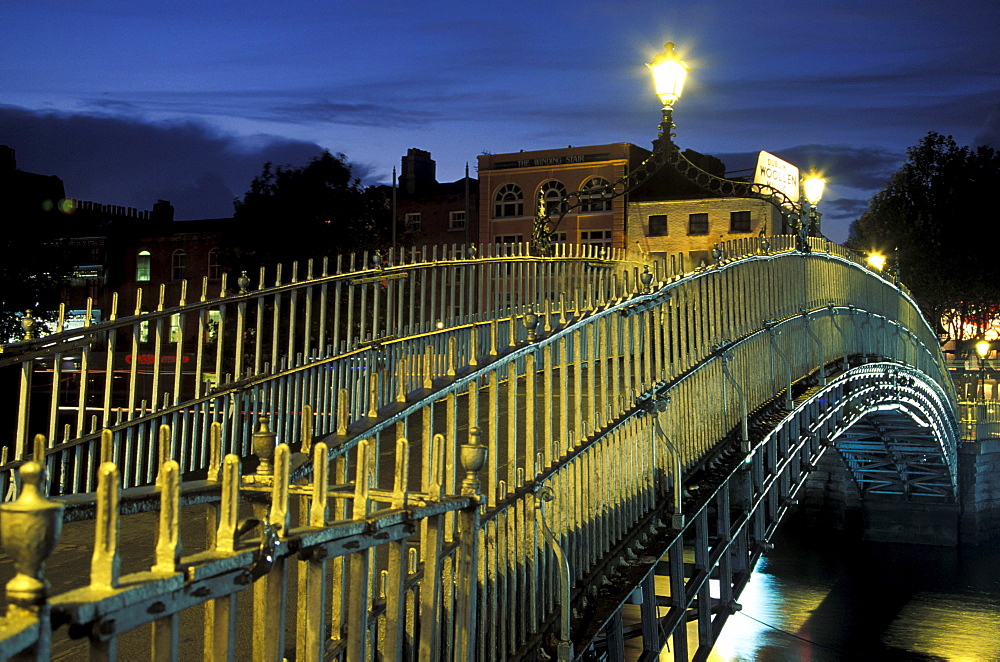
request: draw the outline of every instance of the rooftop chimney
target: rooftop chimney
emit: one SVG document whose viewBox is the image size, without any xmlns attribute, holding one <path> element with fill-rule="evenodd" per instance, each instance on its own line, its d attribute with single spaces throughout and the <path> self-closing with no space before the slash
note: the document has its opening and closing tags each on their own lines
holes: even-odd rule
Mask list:
<svg viewBox="0 0 1000 662">
<path fill-rule="evenodd" d="M 169 201 L 163 200 L 158 200 L 153 206 L 151 216 L 151 220 L 158 222 L 172 222 L 174 219 L 174 209 Z"/>
<path fill-rule="evenodd" d="M 436 183 L 436 165 L 429 152 L 415 148 L 410 148 L 402 159 L 400 182 L 400 187 L 405 193 L 412 194 L 421 192 Z"/>
</svg>

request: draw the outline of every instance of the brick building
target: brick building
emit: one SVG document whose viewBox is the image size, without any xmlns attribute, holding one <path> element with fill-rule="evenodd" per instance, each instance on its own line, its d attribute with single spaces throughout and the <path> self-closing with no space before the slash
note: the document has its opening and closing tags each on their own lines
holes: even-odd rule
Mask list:
<svg viewBox="0 0 1000 662">
<path fill-rule="evenodd" d="M 685 252 L 690 264 L 710 263 L 713 244 L 734 239 L 761 235 L 784 234 L 788 231 L 777 208 L 762 200 L 742 198 L 704 198 L 700 199 L 633 201 L 628 207 L 627 238 L 628 247 L 644 255 L 658 257 Z"/>
<path fill-rule="evenodd" d="M 427 151 L 411 148 L 402 159 L 401 174 L 398 187 L 395 191 L 395 211 L 397 244 L 419 247 L 445 244 L 449 245 L 473 243 L 478 240 L 479 226 L 479 180 L 466 177 L 455 182 L 439 183 L 436 179 L 436 164 Z"/>
<path fill-rule="evenodd" d="M 630 143 L 611 144 L 502 154 L 482 155 L 478 157 L 478 171 L 481 193 L 479 207 L 479 241 L 483 243 L 513 243 L 530 241 L 540 193 L 544 196 L 553 219 L 556 215 L 558 201 L 565 195 L 574 191 L 604 188 L 621 178 L 642 162 L 651 152 Z M 554 238 L 557 243 L 576 243 L 620 247 L 625 246 L 626 196 L 610 199 L 596 194 L 584 200 L 582 205 L 568 213 L 556 229 Z"/>
</svg>

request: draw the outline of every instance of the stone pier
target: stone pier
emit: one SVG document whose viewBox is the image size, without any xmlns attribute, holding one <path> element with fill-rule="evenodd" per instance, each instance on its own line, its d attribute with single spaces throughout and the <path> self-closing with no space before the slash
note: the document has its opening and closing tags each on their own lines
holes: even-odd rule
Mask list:
<svg viewBox="0 0 1000 662">
<path fill-rule="evenodd" d="M 959 483 L 961 508 L 960 527 L 960 543 L 976 545 L 1000 538 L 1000 439 L 992 438 L 973 442 L 962 442 L 959 447 Z"/>
<path fill-rule="evenodd" d="M 832 448 L 825 453 L 798 496 L 800 504 L 795 517 L 807 523 L 826 528 L 861 530 L 864 539 L 876 541 L 939 545 L 978 545 L 1000 537 L 1000 438 L 962 443 L 959 449 L 959 503 L 942 503 L 931 499 L 893 500 L 862 499 L 855 483 L 838 453 Z"/>
</svg>

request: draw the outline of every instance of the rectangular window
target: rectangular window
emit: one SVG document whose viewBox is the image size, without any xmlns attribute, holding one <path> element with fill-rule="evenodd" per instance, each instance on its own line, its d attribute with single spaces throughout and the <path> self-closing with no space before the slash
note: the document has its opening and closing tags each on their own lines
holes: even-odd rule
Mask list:
<svg viewBox="0 0 1000 662">
<path fill-rule="evenodd" d="M 218 334 L 221 323 L 221 314 L 219 310 L 208 310 L 205 333 L 207 342 L 213 343 L 218 340 Z"/>
<path fill-rule="evenodd" d="M 497 255 L 516 255 L 515 245 L 523 242 L 523 235 L 499 235 L 494 237 L 494 243 L 498 246 L 496 250 Z M 506 268 L 508 274 L 513 267 L 513 264 L 508 264 Z"/>
<path fill-rule="evenodd" d="M 709 227 L 707 213 L 695 213 L 689 215 L 689 226 L 688 235 L 707 235 Z"/>
<path fill-rule="evenodd" d="M 551 242 L 559 244 L 565 244 L 567 241 L 567 232 L 555 232 L 551 234 Z"/>
<path fill-rule="evenodd" d="M 212 248 L 208 254 L 208 275 L 209 279 L 219 279 L 221 276 L 221 266 L 219 263 L 219 258 L 220 250 L 217 248 Z"/>
<path fill-rule="evenodd" d="M 648 218 L 648 236 L 665 236 L 668 234 L 667 215 L 663 214 L 661 215 L 650 215 Z"/>
<path fill-rule="evenodd" d="M 464 230 L 466 226 L 466 216 L 464 211 L 453 211 L 449 213 L 449 230 Z"/>
<path fill-rule="evenodd" d="M 171 315 L 170 320 L 169 342 L 174 343 L 179 342 L 181 335 L 181 315 L 178 313 Z"/>
<path fill-rule="evenodd" d="M 494 243 L 499 244 L 508 244 L 519 243 L 523 242 L 523 235 L 499 235 L 495 237 Z"/>
<path fill-rule="evenodd" d="M 138 281 L 150 281 L 150 269 L 151 253 L 148 251 L 141 251 L 137 256 L 136 279 Z"/>
<path fill-rule="evenodd" d="M 409 213 L 405 215 L 404 223 L 406 231 L 419 231 L 421 228 L 421 213 Z"/>
<path fill-rule="evenodd" d="M 730 213 L 730 233 L 736 233 L 751 232 L 751 211 L 736 211 Z"/>
<path fill-rule="evenodd" d="M 583 231 L 581 234 L 581 243 L 585 244 L 610 247 L 612 240 L 612 231 L 608 230 L 598 230 L 596 231 Z"/>
<path fill-rule="evenodd" d="M 172 280 L 180 280 L 184 279 L 186 266 L 186 251 L 178 249 L 173 252 L 172 257 Z"/>
</svg>

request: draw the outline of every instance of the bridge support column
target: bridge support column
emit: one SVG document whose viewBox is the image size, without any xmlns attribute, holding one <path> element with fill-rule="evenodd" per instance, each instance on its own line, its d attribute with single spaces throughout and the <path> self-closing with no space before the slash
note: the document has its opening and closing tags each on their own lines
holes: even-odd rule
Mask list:
<svg viewBox="0 0 1000 662">
<path fill-rule="evenodd" d="M 621 609 L 618 609 L 614 614 L 606 627 L 607 643 L 607 662 L 624 662 L 624 636 Z"/>
<path fill-rule="evenodd" d="M 749 511 L 752 505 L 753 497 L 751 478 L 749 467 L 741 467 L 746 470 L 737 471 L 728 482 L 729 496 L 729 501 L 735 509 L 742 512 Z"/>
<path fill-rule="evenodd" d="M 960 543 L 978 545 L 998 538 L 1000 527 L 1000 439 L 984 439 L 978 441 L 961 443 L 959 447 L 959 479 L 960 501 L 962 505 L 960 520 Z"/>
<path fill-rule="evenodd" d="M 640 586 L 642 596 L 641 615 L 641 620 L 643 647 L 643 651 L 637 662 L 656 662 L 659 658 L 659 654 L 666 642 L 662 639 L 658 616 L 658 607 L 655 589 L 655 574 L 650 572 Z"/>
</svg>

